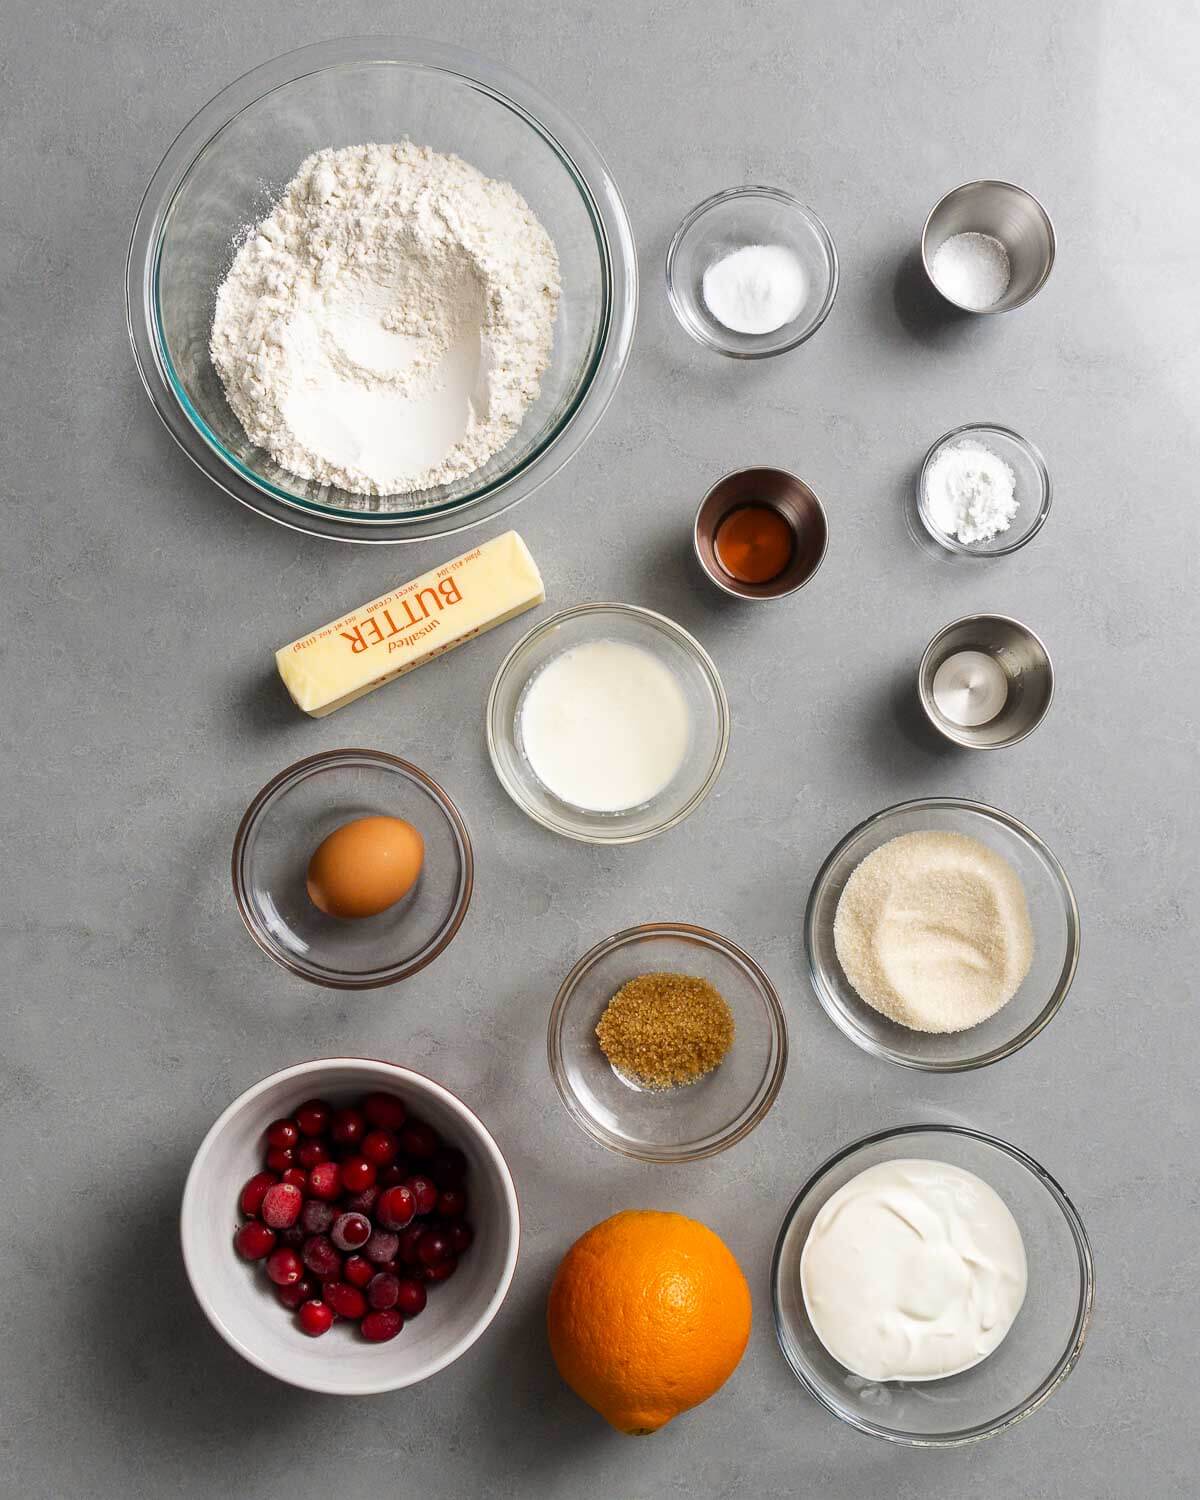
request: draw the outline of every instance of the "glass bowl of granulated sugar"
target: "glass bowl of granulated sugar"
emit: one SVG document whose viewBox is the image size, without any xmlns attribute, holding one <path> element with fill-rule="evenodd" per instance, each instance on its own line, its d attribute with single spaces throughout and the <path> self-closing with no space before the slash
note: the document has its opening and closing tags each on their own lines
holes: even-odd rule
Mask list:
<svg viewBox="0 0 1200 1500">
<path fill-rule="evenodd" d="M 636 250 L 621 197 L 597 149 L 566 113 L 521 80 L 459 49 L 402 38 L 374 37 L 317 44 L 265 63 L 223 90 L 183 129 L 150 182 L 134 227 L 127 267 L 127 315 L 134 354 L 146 389 L 169 431 L 204 472 L 234 498 L 278 522 L 315 535 L 358 541 L 397 542 L 447 535 L 506 511 L 564 465 L 598 424 L 624 370 L 632 344 L 637 298 Z"/>
<path fill-rule="evenodd" d="M 830 853 L 814 881 L 804 922 L 810 979 L 821 1005 L 839 1028 L 863 1050 L 908 1068 L 949 1073 L 981 1067 L 1014 1053 L 1039 1034 L 1059 1010 L 1074 979 L 1080 948 L 1079 915 L 1070 883 L 1057 858 L 1034 832 L 1006 812 L 962 798 L 929 798 L 902 803 L 877 812 L 848 833 Z M 893 1018 L 905 1010 L 876 994 L 872 1004 L 861 996 L 842 964 L 835 925 L 850 878 L 873 856 L 870 947 L 882 970 L 873 976 L 896 998 L 917 996 L 911 1026 Z M 1005 947 L 1020 955 L 1000 995 L 980 1004 L 989 967 L 1001 965 Z M 894 857 L 906 841 L 920 847 L 920 859 Z M 843 940 L 840 951 L 854 969 L 854 955 Z M 961 997 L 953 993 L 956 974 L 962 978 Z"/>
</svg>

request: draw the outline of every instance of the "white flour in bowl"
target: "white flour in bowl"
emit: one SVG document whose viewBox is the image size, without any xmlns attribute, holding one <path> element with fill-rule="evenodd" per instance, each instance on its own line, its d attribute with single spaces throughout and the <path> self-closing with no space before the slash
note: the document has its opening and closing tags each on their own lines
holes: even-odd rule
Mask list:
<svg viewBox="0 0 1200 1500">
<path fill-rule="evenodd" d="M 238 251 L 218 293 L 210 349 L 230 403 L 251 441 L 265 449 L 279 465 L 304 479 L 371 496 L 420 491 L 460 479 L 483 465 L 511 439 L 533 401 L 550 358 L 560 287 L 557 253 L 549 235 L 511 184 L 486 178 L 463 160 L 406 142 L 323 150 L 307 158 L 269 215 Z"/>
</svg>

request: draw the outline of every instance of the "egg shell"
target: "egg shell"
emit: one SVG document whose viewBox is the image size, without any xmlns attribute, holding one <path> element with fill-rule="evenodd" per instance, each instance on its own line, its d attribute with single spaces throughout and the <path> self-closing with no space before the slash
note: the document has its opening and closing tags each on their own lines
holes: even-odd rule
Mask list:
<svg viewBox="0 0 1200 1500">
<path fill-rule="evenodd" d="M 371 816 L 351 820 L 328 835 L 316 849 L 308 866 L 307 883 L 308 896 L 319 909 L 334 918 L 357 919 L 377 915 L 405 897 L 417 883 L 424 859 L 424 841 L 420 832 L 405 820 L 387 816 Z"/>
</svg>

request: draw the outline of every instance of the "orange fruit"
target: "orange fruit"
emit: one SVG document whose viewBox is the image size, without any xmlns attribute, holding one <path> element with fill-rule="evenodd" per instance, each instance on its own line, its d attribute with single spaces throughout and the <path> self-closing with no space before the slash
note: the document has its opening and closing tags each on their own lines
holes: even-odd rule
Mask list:
<svg viewBox="0 0 1200 1500">
<path fill-rule="evenodd" d="M 751 1326 L 751 1298 L 745 1278 L 726 1244 L 704 1224 L 675 1213 L 626 1210 L 596 1225 L 574 1244 L 563 1259 L 549 1293 L 547 1321 L 552 1355 L 565 1382 L 617 1430 L 631 1434 L 648 1434 L 713 1395 L 731 1375 L 746 1348 Z"/>
</svg>

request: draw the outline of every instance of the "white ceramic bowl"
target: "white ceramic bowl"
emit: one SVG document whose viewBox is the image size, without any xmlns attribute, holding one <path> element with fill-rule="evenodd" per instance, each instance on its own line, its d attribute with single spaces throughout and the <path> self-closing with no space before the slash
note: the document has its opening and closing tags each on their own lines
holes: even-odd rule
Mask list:
<svg viewBox="0 0 1200 1500">
<path fill-rule="evenodd" d="M 193 1161 L 184 1192 L 181 1216 L 182 1251 L 190 1283 L 206 1316 L 229 1345 L 258 1368 L 294 1386 L 328 1394 L 367 1395 L 405 1387 L 421 1381 L 452 1363 L 478 1339 L 498 1312 L 513 1279 L 520 1237 L 519 1209 L 512 1177 L 498 1146 L 478 1117 L 450 1091 L 420 1073 L 383 1061 L 333 1057 L 300 1064 L 264 1078 L 229 1105 L 208 1132 Z M 469 1214 L 477 1235 L 451 1283 L 432 1288 L 426 1309 L 389 1342 L 369 1345 L 343 1325 L 314 1340 L 303 1334 L 276 1298 L 260 1267 L 238 1259 L 232 1241 L 241 1218 L 236 1201 L 243 1183 L 262 1166 L 262 1136 L 266 1126 L 312 1096 L 343 1104 L 375 1088 L 394 1092 L 468 1158 Z"/>
</svg>

